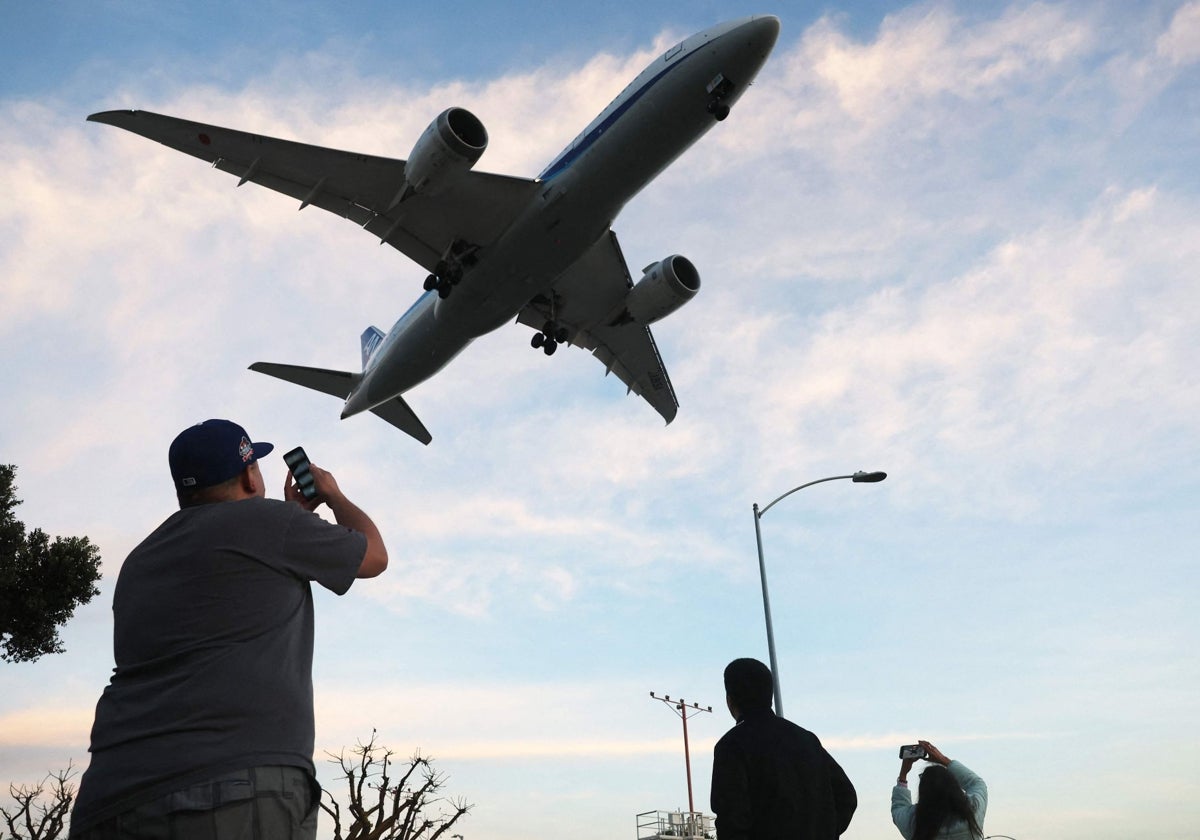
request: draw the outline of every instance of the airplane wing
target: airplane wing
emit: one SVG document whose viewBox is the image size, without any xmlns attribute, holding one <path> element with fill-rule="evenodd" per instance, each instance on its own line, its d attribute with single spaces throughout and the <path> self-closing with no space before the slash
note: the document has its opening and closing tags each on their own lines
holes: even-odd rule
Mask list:
<svg viewBox="0 0 1200 840">
<path fill-rule="evenodd" d="M 313 205 L 351 220 L 430 271 L 456 238 L 483 247 L 493 242 L 509 225 L 539 187 L 537 181 L 473 171 L 436 196 L 413 195 L 389 210 L 404 183 L 405 161 L 343 151 L 263 136 L 142 111 L 118 110 L 92 114 L 86 119 L 122 128 L 208 162 L 239 178 L 238 186 L 250 181 L 300 200 L 300 209 Z"/>
<path fill-rule="evenodd" d="M 570 343 L 587 349 L 606 366 L 606 373 L 614 373 L 633 392 L 644 398 L 669 424 L 676 415 L 679 404 L 649 328 L 635 323 L 613 324 L 608 321 L 616 313 L 633 283 L 615 234 L 611 231 L 602 237 L 555 281 L 552 289 L 553 299 L 540 295 L 524 307 L 517 317 L 519 322 L 540 330 L 548 319 L 567 328 Z"/>
</svg>

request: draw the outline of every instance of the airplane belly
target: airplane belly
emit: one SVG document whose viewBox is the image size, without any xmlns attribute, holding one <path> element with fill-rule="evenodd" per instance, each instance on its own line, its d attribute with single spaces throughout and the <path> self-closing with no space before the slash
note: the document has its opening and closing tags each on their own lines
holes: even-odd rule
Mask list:
<svg viewBox="0 0 1200 840">
<path fill-rule="evenodd" d="M 388 344 L 381 352 L 381 357 L 366 375 L 362 388 L 370 405 L 376 405 L 407 391 L 436 374 L 468 346 L 475 336 L 453 323 L 436 317 L 435 306 L 431 304 L 423 307 L 415 317 L 402 318 L 388 337 Z"/>
<path fill-rule="evenodd" d="M 582 190 L 573 190 L 571 195 L 546 206 L 533 209 L 488 250 L 481 261 L 446 298 L 437 302 L 436 317 L 473 337 L 480 336 L 512 322 L 523 307 L 534 297 L 546 291 L 557 277 L 578 259 L 608 229 L 610 216 L 605 213 L 610 197 L 591 195 Z"/>
</svg>

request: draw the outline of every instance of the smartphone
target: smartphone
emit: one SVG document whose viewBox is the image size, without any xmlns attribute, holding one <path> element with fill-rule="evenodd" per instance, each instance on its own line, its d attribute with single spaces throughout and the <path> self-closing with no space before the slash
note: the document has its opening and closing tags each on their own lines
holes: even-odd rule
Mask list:
<svg viewBox="0 0 1200 840">
<path fill-rule="evenodd" d="M 906 745 L 900 747 L 899 754 L 899 759 L 923 759 L 928 756 L 924 748 L 918 744 Z"/>
<path fill-rule="evenodd" d="M 283 455 L 283 460 L 294 478 L 301 492 L 305 499 L 312 500 L 317 494 L 315 486 L 315 480 L 310 469 L 310 462 L 303 448 L 296 447 Z"/>
</svg>

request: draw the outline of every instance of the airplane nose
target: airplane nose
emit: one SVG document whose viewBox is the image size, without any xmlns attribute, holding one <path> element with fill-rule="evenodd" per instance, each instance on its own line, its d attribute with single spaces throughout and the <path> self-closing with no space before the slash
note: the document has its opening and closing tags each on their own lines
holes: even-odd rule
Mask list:
<svg viewBox="0 0 1200 840">
<path fill-rule="evenodd" d="M 751 38 L 758 47 L 768 52 L 773 49 L 780 31 L 780 21 L 778 17 L 773 15 L 754 16 L 745 25 Z"/>
</svg>

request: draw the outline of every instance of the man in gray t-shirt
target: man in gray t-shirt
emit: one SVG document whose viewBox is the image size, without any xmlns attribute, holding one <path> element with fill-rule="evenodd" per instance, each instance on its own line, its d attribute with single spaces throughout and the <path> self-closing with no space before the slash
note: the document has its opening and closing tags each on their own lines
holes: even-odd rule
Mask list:
<svg viewBox="0 0 1200 840">
<path fill-rule="evenodd" d="M 314 838 L 319 791 L 313 776 L 314 724 L 312 687 L 313 619 L 312 580 L 341 596 L 357 577 L 375 577 L 387 567 L 387 553 L 377 529 L 368 516 L 345 497 L 331 474 L 313 465 L 317 496 L 307 501 L 289 475 L 284 488 L 285 501 L 267 499 L 257 460 L 272 451 L 272 444 L 252 443 L 242 428 L 226 420 L 210 420 L 181 432 L 171 447 L 169 460 L 181 507 L 131 552 L 121 569 L 114 594 L 114 675 L 98 702 L 91 740 L 91 762 L 81 781 L 72 816 L 71 837 L 86 840 L 113 837 L 182 838 L 220 837 L 254 825 L 254 836 Z M 311 511 L 327 503 L 338 524 L 329 523 Z"/>
</svg>

